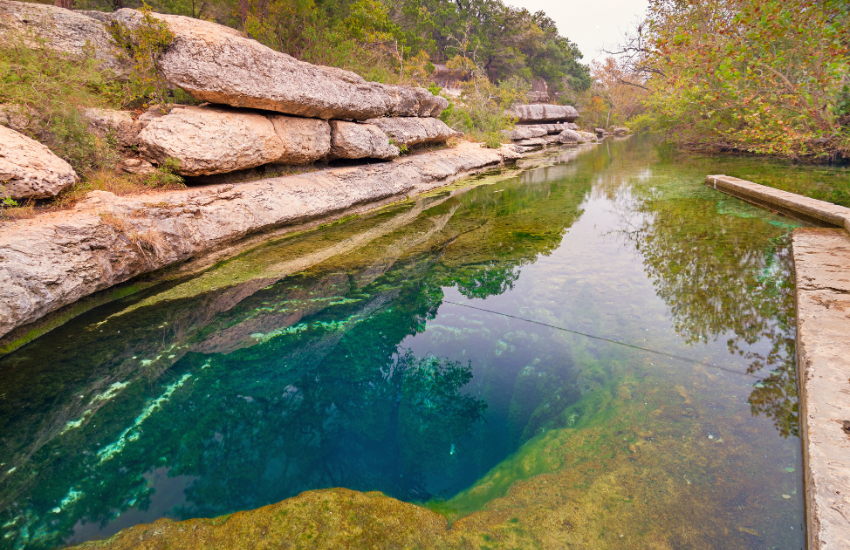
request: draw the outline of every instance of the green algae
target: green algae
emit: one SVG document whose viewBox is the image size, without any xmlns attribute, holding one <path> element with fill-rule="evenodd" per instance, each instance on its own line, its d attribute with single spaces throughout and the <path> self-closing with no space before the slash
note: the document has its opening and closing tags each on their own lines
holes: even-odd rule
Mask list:
<svg viewBox="0 0 850 550">
<path fill-rule="evenodd" d="M 90 547 L 245 547 L 260 534 L 271 547 L 576 548 L 708 548 L 793 547 L 800 539 L 801 498 L 799 478 L 783 469 L 799 463 L 794 389 L 793 308 L 787 228 L 767 211 L 740 216 L 718 211 L 718 196 L 693 174 L 660 162 L 645 143 L 603 148 L 487 185 L 441 193 L 245 253 L 191 281 L 156 288 L 81 316 L 77 326 L 61 328 L 0 360 L 0 419 L 5 477 L 0 493 L 3 534 L 21 548 L 47 548 L 112 535 L 121 525 L 144 524 Z M 360 236 L 362 242 L 295 271 L 280 266 Z M 121 451 L 101 463 L 98 453 L 123 439 Z M 510 319 L 456 304 L 474 305 L 512 315 Z"/>
</svg>

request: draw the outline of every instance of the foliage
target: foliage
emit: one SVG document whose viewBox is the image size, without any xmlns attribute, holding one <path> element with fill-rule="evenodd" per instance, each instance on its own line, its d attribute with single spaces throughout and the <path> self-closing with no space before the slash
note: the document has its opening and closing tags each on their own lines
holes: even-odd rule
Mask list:
<svg viewBox="0 0 850 550">
<path fill-rule="evenodd" d="M 173 41 L 175 37 L 165 22 L 154 17 L 149 6 L 145 3 L 140 9 L 142 19 L 131 26 L 115 21 L 109 27 L 114 40 L 132 66 L 131 80 L 138 96 L 152 99 L 155 103 L 164 106 L 171 102 L 172 96 L 169 92 L 169 84 L 161 74 L 158 67 L 159 58 Z"/>
<path fill-rule="evenodd" d="M 850 130 L 846 124 L 847 96 L 845 91 L 850 73 L 850 43 L 846 30 L 850 24 L 850 11 L 841 0 L 703 0 L 685 3 L 678 0 L 651 0 L 647 17 L 620 52 L 631 70 L 641 76 L 637 83 L 650 89 L 646 103 L 652 114 L 654 128 L 671 130 L 679 143 L 722 150 L 737 150 L 795 158 L 831 158 L 850 155 Z"/>
<path fill-rule="evenodd" d="M 504 113 L 504 109 L 514 104 L 527 101 L 526 94 L 530 88 L 527 82 L 515 77 L 494 85 L 483 72 L 476 71 L 470 81 L 463 84 L 461 97 L 444 112 L 441 119 L 454 129 L 465 133 L 471 139 L 484 142 L 487 147 L 499 148 L 504 138 L 502 132 L 513 127 L 516 121 Z"/>
<path fill-rule="evenodd" d="M 100 67 L 99 63 L 91 58 L 71 62 L 63 55 L 44 47 L 31 47 L 33 42 L 38 46 L 39 38 L 21 35 L 6 42 L 0 50 L 0 103 L 16 105 L 16 112 L 23 120 L 23 132 L 46 145 L 79 172 L 114 165 L 117 159 L 115 143 L 110 137 L 101 138 L 90 132 L 81 111 L 91 107 L 113 107 L 121 104 L 125 96 L 125 89 Z"/>
</svg>

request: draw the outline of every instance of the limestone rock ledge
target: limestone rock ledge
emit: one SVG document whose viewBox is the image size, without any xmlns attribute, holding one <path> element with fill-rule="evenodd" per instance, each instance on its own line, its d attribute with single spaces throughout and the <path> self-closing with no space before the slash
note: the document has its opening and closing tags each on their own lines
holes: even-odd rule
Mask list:
<svg viewBox="0 0 850 550">
<path fill-rule="evenodd" d="M 335 169 L 232 185 L 220 185 L 133 197 L 120 197 L 104 192 L 94 192 L 73 211 L 54 212 L 0 226 L 0 336 L 86 296 L 137 276 L 214 251 L 250 234 L 281 226 L 302 223 L 363 204 L 420 192 L 447 184 L 460 176 L 502 163 L 504 157 L 500 152 L 472 143 L 462 143 L 459 147 L 400 158 L 390 162 Z"/>
<path fill-rule="evenodd" d="M 0 0 L 0 43 L 7 42 L 22 38 L 28 46 L 37 48 L 44 46 L 75 58 L 82 58 L 92 55 L 117 75 L 128 74 L 128 69 L 122 61 L 109 32 L 102 22 L 84 14 L 55 6 L 35 3 Z"/>
</svg>

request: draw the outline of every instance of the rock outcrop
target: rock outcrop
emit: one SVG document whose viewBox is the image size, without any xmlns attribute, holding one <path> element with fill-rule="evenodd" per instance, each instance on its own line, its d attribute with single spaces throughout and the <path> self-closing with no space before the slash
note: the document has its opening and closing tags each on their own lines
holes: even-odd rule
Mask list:
<svg viewBox="0 0 850 550">
<path fill-rule="evenodd" d="M 349 118 L 360 120 L 382 116 L 437 116 L 448 104 L 447 100 L 422 89 L 368 82 L 354 73 L 340 69 L 315 65 L 297 60 L 288 55 L 271 49 L 233 29 L 209 22 L 182 16 L 154 14 L 158 18 L 166 22 L 175 35 L 175 40 L 160 59 L 159 67 L 165 78 L 173 85 L 181 88 L 197 99 L 216 103 L 275 111 L 287 114 L 324 119 Z M 137 25 L 142 17 L 138 11 L 124 8 L 115 12 L 115 20 L 130 27 Z"/>
<path fill-rule="evenodd" d="M 333 120 L 330 122 L 331 132 L 331 140 L 330 159 L 358 159 L 362 158 L 387 159 L 398 157 L 400 153 L 399 148 L 389 142 L 389 137 L 375 125 Z"/>
<path fill-rule="evenodd" d="M 413 146 L 423 144 L 444 142 L 457 133 L 440 120 L 436 118 L 412 117 L 383 117 L 370 119 L 366 122 L 379 128 L 397 145 Z"/>
<path fill-rule="evenodd" d="M 162 165 L 171 157 L 179 162 L 178 174 L 188 176 L 208 175 L 255 167 L 274 162 L 284 154 L 284 148 L 269 117 L 254 112 L 237 110 L 224 107 L 183 107 L 174 109 L 168 114 L 150 121 L 138 136 L 139 149 L 144 159 Z"/>
<path fill-rule="evenodd" d="M 573 143 L 585 143 L 589 140 L 578 132 L 573 130 L 565 129 L 559 136 L 559 141 L 566 144 Z"/>
<path fill-rule="evenodd" d="M 575 108 L 571 106 L 540 104 L 535 104 L 531 105 L 517 105 L 512 108 L 506 113 L 517 118 L 519 123 L 532 122 L 540 123 L 551 122 L 573 122 L 580 116 Z"/>
<path fill-rule="evenodd" d="M 6 126 L 18 132 L 24 132 L 30 124 L 30 117 L 33 113 L 29 112 L 24 106 L 12 104 L 0 104 L 0 125 Z"/>
<path fill-rule="evenodd" d="M 103 63 L 105 67 L 120 75 L 127 74 L 127 68 L 120 58 L 111 36 L 106 27 L 102 22 L 83 14 L 51 5 L 0 0 L 0 43 L 14 41 L 21 39 L 30 47 L 39 47 L 43 45 L 53 50 L 75 57 L 80 58 L 92 55 Z"/>
<path fill-rule="evenodd" d="M 140 129 L 138 124 L 134 120 L 132 111 L 125 111 L 97 108 L 91 108 L 83 111 L 83 116 L 88 120 L 90 130 L 102 137 L 104 137 L 111 134 L 118 142 L 122 147 L 131 147 L 137 144 L 138 136 Z"/>
<path fill-rule="evenodd" d="M 505 131 L 504 134 L 507 138 L 515 141 L 520 140 L 524 140 L 542 137 L 548 134 L 547 129 L 539 126 L 518 126 L 513 130 Z"/>
<path fill-rule="evenodd" d="M 594 133 L 576 130 L 576 131 L 580 136 L 584 138 L 586 142 L 597 142 L 598 138 Z"/>
<path fill-rule="evenodd" d="M 622 136 L 627 135 L 631 133 L 630 129 L 626 127 L 614 127 L 612 128 L 611 129 L 611 133 L 615 136 Z"/>
<path fill-rule="evenodd" d="M 273 114 L 270 118 L 274 126 L 275 131 L 282 144 L 283 154 L 273 162 L 281 164 L 300 165 L 310 164 L 324 158 L 331 152 L 331 127 L 325 120 L 299 118 Z"/>
<path fill-rule="evenodd" d="M 68 163 L 54 154 L 45 146 L 5 126 L 0 126 L 0 186 L 0 197 L 10 197 L 14 199 L 39 198 L 48 198 L 54 196 L 77 181 L 77 175 Z"/>
<path fill-rule="evenodd" d="M 107 192 L 94 192 L 73 211 L 49 214 L 0 226 L 0 336 L 90 294 L 134 277 L 216 249 L 249 234 L 279 226 L 296 224 L 367 203 L 424 191 L 447 184 L 460 175 L 499 164 L 503 158 L 498 151 L 484 148 L 472 143 L 464 143 L 457 147 L 359 167 L 348 167 L 264 180 L 232 186 L 221 185 L 156 194 L 157 207 L 151 206 L 152 197 L 117 197 Z"/>
</svg>

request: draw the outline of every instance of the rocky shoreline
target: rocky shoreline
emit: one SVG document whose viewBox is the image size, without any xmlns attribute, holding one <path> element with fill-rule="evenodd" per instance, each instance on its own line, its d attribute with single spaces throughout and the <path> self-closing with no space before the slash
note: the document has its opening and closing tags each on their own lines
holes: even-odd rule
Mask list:
<svg viewBox="0 0 850 550">
<path fill-rule="evenodd" d="M 402 198 L 448 184 L 459 178 L 500 165 L 519 156 L 509 145 L 499 150 L 483 148 L 480 144 L 465 142 L 454 148 L 426 152 L 390 161 L 354 167 L 337 168 L 234 185 L 214 185 L 140 196 L 118 197 L 108 192 L 94 192 L 73 210 L 45 214 L 0 226 L 0 337 L 8 343 L 10 333 L 80 299 L 143 274 L 149 273 L 225 248 L 251 235 L 286 226 L 292 226 L 341 213 L 359 205 L 375 205 L 386 199 Z"/>
<path fill-rule="evenodd" d="M 89 108 L 81 112 L 92 134 L 118 142 L 122 157 L 115 170 L 139 174 L 164 170 L 188 177 L 225 174 L 261 167 L 312 165 L 340 159 L 359 161 L 359 165 L 238 184 L 205 185 L 184 190 L 120 197 L 105 191 L 93 191 L 71 210 L 46 213 L 0 226 L 0 351 L 4 354 L 63 320 L 40 321 L 41 329 L 29 330 L 31 324 L 96 293 L 142 275 L 217 252 L 219 256 L 250 235 L 291 227 L 445 185 L 458 178 L 509 161 L 549 144 L 581 144 L 598 138 L 573 124 L 580 115 L 574 107 L 555 105 L 515 105 L 510 112 L 522 125 L 505 136 L 517 143 L 494 150 L 466 141 L 452 148 L 459 134 L 438 117 L 450 102 L 424 88 L 368 82 L 355 73 L 307 63 L 269 48 L 229 27 L 188 17 L 124 9 L 111 13 L 66 10 L 55 6 L 0 0 L 0 43 L 55 50 L 69 63 L 94 55 L 111 79 L 121 79 L 137 69 L 128 54 L 156 32 L 168 37 L 156 63 L 159 77 L 204 105 L 154 105 L 142 112 Z M 0 104 L 0 200 L 51 199 L 81 181 L 72 166 L 45 146 L 26 123 L 35 108 Z M 451 147 L 405 155 L 414 147 L 447 144 Z"/>
</svg>

